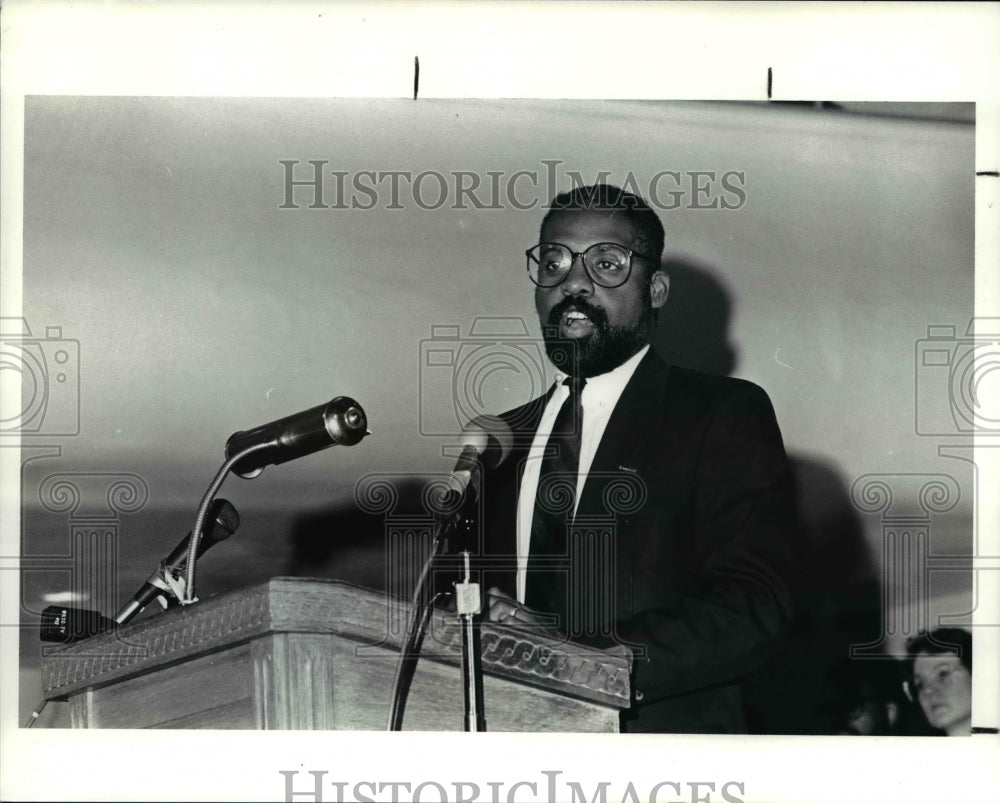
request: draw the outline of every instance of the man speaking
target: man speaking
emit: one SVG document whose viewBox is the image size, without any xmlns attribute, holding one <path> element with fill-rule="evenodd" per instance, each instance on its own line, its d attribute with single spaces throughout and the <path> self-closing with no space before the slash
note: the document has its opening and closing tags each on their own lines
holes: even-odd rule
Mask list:
<svg viewBox="0 0 1000 803">
<path fill-rule="evenodd" d="M 592 646 L 627 645 L 635 656 L 632 706 L 622 714 L 622 730 L 636 732 L 746 732 L 741 681 L 766 661 L 791 620 L 788 584 L 797 532 L 789 468 L 772 406 L 764 390 L 744 380 L 707 375 L 667 364 L 649 347 L 655 319 L 668 297 L 669 277 L 660 269 L 665 233 L 658 217 L 639 196 L 604 184 L 577 188 L 554 199 L 542 223 L 539 242 L 526 251 L 527 266 L 548 355 L 559 373 L 549 393 L 501 416 L 515 434 L 511 457 L 484 476 L 483 551 L 504 569 L 485 570 L 483 580 L 493 590 L 488 618 L 505 624 L 526 623 Z"/>
</svg>

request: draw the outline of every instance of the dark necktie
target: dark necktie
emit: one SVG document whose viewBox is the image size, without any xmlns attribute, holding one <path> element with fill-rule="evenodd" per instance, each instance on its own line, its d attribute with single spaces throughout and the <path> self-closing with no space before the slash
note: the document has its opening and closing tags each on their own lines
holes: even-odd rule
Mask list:
<svg viewBox="0 0 1000 803">
<path fill-rule="evenodd" d="M 568 624 L 568 531 L 574 512 L 583 420 L 582 392 L 586 378 L 568 377 L 563 382 L 571 391 L 556 416 L 541 464 L 533 517 L 526 578 L 525 605 L 536 610 L 558 614 L 560 631 L 566 632 Z"/>
</svg>

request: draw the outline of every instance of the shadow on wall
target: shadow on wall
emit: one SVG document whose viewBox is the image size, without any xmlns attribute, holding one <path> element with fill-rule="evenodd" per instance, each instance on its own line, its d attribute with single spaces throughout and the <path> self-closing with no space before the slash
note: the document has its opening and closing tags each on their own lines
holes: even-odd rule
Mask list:
<svg viewBox="0 0 1000 803">
<path fill-rule="evenodd" d="M 747 683 L 751 708 L 747 715 L 755 732 L 794 734 L 823 732 L 823 678 L 847 655 L 851 645 L 877 641 L 881 631 L 879 574 L 866 543 L 860 519 L 850 499 L 847 482 L 830 463 L 814 456 L 789 454 L 796 489 L 803 537 L 800 546 L 800 571 L 795 580 L 796 617 L 787 641 L 773 661 Z M 662 265 L 672 279 L 668 303 L 661 313 L 653 345 L 668 362 L 718 375 L 732 375 L 738 366 L 738 349 L 728 340 L 733 304 L 730 294 L 711 267 L 680 258 L 667 258 Z"/>
<path fill-rule="evenodd" d="M 735 369 L 738 355 L 728 339 L 732 305 L 728 292 L 717 278 L 709 271 L 691 261 L 667 258 L 661 265 L 670 278 L 670 290 L 666 306 L 661 310 L 652 343 L 654 347 L 667 362 L 717 375 L 731 375 Z"/>
<path fill-rule="evenodd" d="M 771 665 L 751 682 L 755 702 L 752 717 L 757 731 L 766 733 L 809 734 L 829 732 L 825 710 L 830 702 L 824 698 L 824 679 L 849 656 L 850 646 L 877 642 L 881 629 L 879 572 L 869 551 L 859 515 L 853 505 L 843 479 L 833 466 L 811 457 L 791 454 L 789 458 L 795 486 L 803 537 L 799 557 L 800 571 L 793 586 L 796 614 L 788 638 Z"/>
</svg>

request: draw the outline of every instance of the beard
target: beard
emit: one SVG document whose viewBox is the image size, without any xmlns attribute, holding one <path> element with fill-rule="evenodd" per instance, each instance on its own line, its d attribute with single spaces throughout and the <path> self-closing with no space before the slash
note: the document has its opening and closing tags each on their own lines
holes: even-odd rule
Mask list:
<svg viewBox="0 0 1000 803">
<path fill-rule="evenodd" d="M 557 368 L 572 376 L 593 377 L 610 371 L 622 364 L 649 342 L 652 328 L 653 308 L 650 299 L 646 300 L 642 315 L 634 326 L 612 326 L 602 308 L 593 305 L 583 299 L 568 297 L 550 310 L 547 322 L 543 322 L 542 330 L 547 355 Z M 560 336 L 560 324 L 563 314 L 570 309 L 574 309 L 587 315 L 593 325 L 594 331 L 585 337 L 565 338 Z"/>
</svg>

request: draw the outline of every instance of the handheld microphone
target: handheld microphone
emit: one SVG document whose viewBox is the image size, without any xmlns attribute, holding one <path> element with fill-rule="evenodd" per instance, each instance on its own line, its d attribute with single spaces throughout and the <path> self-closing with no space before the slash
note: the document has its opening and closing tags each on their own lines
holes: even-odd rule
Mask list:
<svg viewBox="0 0 1000 803">
<path fill-rule="evenodd" d="M 270 444 L 270 448 L 262 448 L 236 463 L 232 471 L 247 480 L 258 476 L 266 465 L 283 463 L 335 445 L 354 445 L 368 435 L 366 416 L 361 406 L 349 397 L 339 396 L 329 402 L 249 430 L 232 433 L 226 444 L 226 460 L 249 447 Z"/>
<path fill-rule="evenodd" d="M 471 486 L 473 495 L 478 490 L 473 480 L 483 468 L 495 468 L 504 462 L 510 454 L 513 444 L 513 434 L 507 423 L 497 416 L 481 415 L 471 420 L 464 429 L 460 437 L 460 443 L 464 447 L 448 480 L 448 484 L 452 492 L 461 498 L 465 497 Z"/>
<path fill-rule="evenodd" d="M 130 601 L 119 611 L 114 620 L 119 625 L 126 623 L 136 616 L 157 597 L 171 592 L 162 578 L 168 573 L 176 575 L 186 568 L 190 546 L 191 533 L 188 533 L 143 584 Z M 235 533 L 240 524 L 240 517 L 235 507 L 227 500 L 219 498 L 213 502 L 209 512 L 209 523 L 203 536 L 199 541 L 196 558 L 200 558 L 208 549 Z"/>
<path fill-rule="evenodd" d="M 47 642 L 72 643 L 113 629 L 115 622 L 95 611 L 62 606 L 51 605 L 42 610 L 40 626 L 40 639 Z"/>
</svg>

